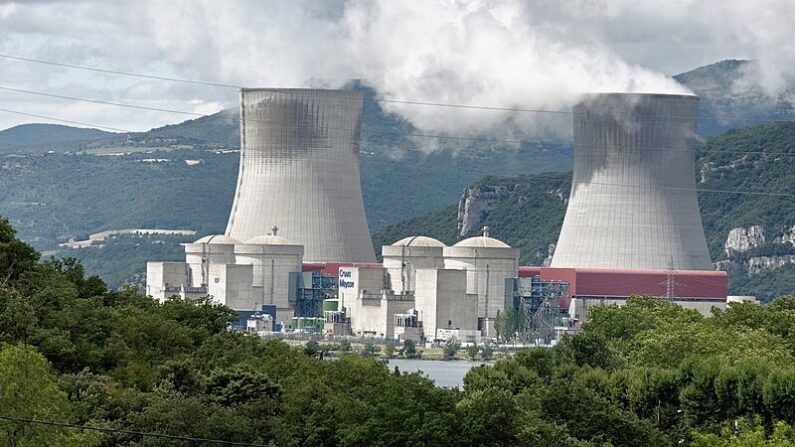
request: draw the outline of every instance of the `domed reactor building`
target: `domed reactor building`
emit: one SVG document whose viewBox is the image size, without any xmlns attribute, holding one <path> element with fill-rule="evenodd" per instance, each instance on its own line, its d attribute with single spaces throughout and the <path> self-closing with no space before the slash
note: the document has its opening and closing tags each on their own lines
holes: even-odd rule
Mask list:
<svg viewBox="0 0 795 447">
<path fill-rule="evenodd" d="M 695 96 L 654 94 L 609 94 L 593 94 L 573 108 L 575 154 L 573 180 L 568 206 L 559 239 L 551 263 L 551 267 L 620 269 L 713 270 L 704 233 L 697 198 L 694 164 L 694 150 L 699 99 Z"/>
<path fill-rule="evenodd" d="M 241 94 L 241 155 L 237 188 L 225 235 L 244 241 L 270 233 L 275 226 L 279 235 L 305 248 L 304 259 L 308 262 L 373 262 L 375 257 L 363 203 L 358 160 L 362 105 L 363 99 L 361 93 L 350 91 L 306 89 L 242 89 Z"/>
</svg>

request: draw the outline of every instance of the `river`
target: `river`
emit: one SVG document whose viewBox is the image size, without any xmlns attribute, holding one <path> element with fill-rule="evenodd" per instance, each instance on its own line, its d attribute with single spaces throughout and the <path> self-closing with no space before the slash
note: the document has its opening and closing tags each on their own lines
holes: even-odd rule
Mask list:
<svg viewBox="0 0 795 447">
<path fill-rule="evenodd" d="M 401 372 L 413 372 L 420 371 L 426 376 L 434 381 L 438 387 L 462 387 L 465 374 L 473 367 L 489 363 L 478 361 L 449 361 L 429 360 L 407 359 L 390 359 L 388 363 L 390 370 L 394 370 L 396 365 Z"/>
</svg>

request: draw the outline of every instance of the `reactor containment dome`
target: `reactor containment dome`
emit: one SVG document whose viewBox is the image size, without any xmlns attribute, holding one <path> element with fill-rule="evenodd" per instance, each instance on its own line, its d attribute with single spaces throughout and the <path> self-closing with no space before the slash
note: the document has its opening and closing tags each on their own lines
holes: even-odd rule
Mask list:
<svg viewBox="0 0 795 447">
<path fill-rule="evenodd" d="M 689 95 L 637 94 L 608 93 L 591 95 L 574 107 L 573 115 L 575 155 L 573 178 L 569 201 L 561 232 L 550 267 L 645 269 L 712 270 L 697 199 L 694 164 L 694 149 L 699 98 Z"/>
<path fill-rule="evenodd" d="M 269 232 L 274 226 L 279 228 L 279 235 L 305 248 L 304 259 L 308 262 L 373 262 L 375 257 L 363 204 L 358 160 L 362 105 L 363 99 L 361 93 L 351 91 L 306 89 L 242 89 L 241 94 L 241 155 L 237 188 L 226 232 L 228 236 L 246 241 Z"/>
</svg>

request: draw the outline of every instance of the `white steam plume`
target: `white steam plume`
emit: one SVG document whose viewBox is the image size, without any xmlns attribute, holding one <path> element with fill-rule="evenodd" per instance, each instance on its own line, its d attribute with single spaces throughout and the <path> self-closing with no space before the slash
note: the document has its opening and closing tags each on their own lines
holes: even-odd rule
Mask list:
<svg viewBox="0 0 795 447">
<path fill-rule="evenodd" d="M 112 2 L 56 0 L 35 2 L 0 2 L 0 53 L 114 69 L 253 86 L 307 86 L 319 79 L 336 80 L 337 87 L 349 79 L 362 79 L 385 97 L 423 101 L 534 109 L 567 110 L 583 92 L 600 91 L 682 93 L 686 90 L 665 76 L 732 57 L 758 60 L 759 79 L 745 79 L 774 99 L 791 87 L 795 70 L 795 46 L 790 32 L 795 19 L 794 0 L 657 1 L 617 0 L 271 0 L 266 2 L 250 0 L 131 0 Z M 6 84 L 16 87 L 204 113 L 219 104 L 232 108 L 238 99 L 234 92 L 204 87 L 127 79 L 5 61 Z M 501 112 L 392 104 L 384 106 L 401 114 L 423 130 L 461 135 L 490 133 L 509 138 L 546 135 L 557 131 L 556 122 L 549 114 Z M 75 104 L 76 116 L 87 122 L 138 129 L 178 121 L 180 117 L 162 113 L 146 113 L 88 104 Z M 58 116 L 64 103 L 7 94 L 2 98 L 8 106 Z M 11 122 L 0 116 L 0 128 Z"/>
</svg>

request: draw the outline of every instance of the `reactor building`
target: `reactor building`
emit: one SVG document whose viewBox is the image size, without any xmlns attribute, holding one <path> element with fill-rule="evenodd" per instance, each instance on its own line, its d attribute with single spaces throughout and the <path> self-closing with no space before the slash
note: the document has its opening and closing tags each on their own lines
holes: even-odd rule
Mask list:
<svg viewBox="0 0 795 447">
<path fill-rule="evenodd" d="M 276 226 L 281 237 L 304 247 L 304 259 L 308 262 L 373 262 L 375 257 L 363 203 L 358 162 L 359 144 L 363 98 L 361 93 L 351 91 L 308 89 L 241 89 L 241 154 L 237 187 L 225 235 L 244 242 L 269 233 Z"/>
<path fill-rule="evenodd" d="M 713 270 L 707 246 L 698 205 L 694 165 L 694 148 L 699 97 L 686 95 L 608 93 L 591 95 L 573 108 L 575 154 L 573 180 L 566 215 L 551 263 L 552 268 L 643 269 L 672 270 Z"/>
<path fill-rule="evenodd" d="M 481 234 L 449 245 L 426 235 L 411 236 L 382 247 L 382 262 L 376 263 L 362 199 L 358 161 L 362 95 L 347 91 L 296 89 L 243 89 L 241 95 L 241 160 L 236 195 L 225 234 L 207 236 L 185 245 L 185 262 L 151 262 L 147 264 L 147 294 L 162 301 L 174 296 L 193 300 L 207 296 L 239 312 L 243 329 L 256 332 L 283 330 L 441 343 L 453 337 L 468 344 L 499 336 L 503 317 L 522 318 L 529 338 L 546 340 L 550 333 L 576 331 L 594 305 L 623 304 L 635 293 L 659 297 L 708 315 L 714 307 L 726 308 L 727 273 L 713 271 L 699 212 L 694 171 L 694 147 L 698 100 L 695 96 L 651 94 L 592 94 L 574 108 L 575 162 L 571 192 L 559 240 L 549 267 L 519 266 L 520 250 L 490 236 L 486 226 Z"/>
</svg>

